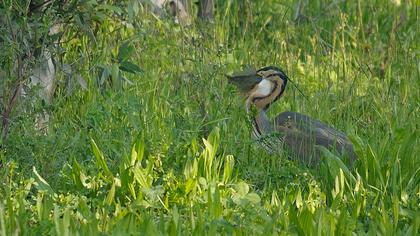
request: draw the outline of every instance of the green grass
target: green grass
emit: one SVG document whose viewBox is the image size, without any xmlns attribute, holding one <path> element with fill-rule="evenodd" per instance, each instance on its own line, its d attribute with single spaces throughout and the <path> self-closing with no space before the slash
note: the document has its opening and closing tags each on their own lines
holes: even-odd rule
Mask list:
<svg viewBox="0 0 420 236">
<path fill-rule="evenodd" d="M 88 90 L 82 89 L 75 78 L 58 85 L 53 105 L 46 107 L 53 115 L 48 133 L 43 134 L 33 128 L 34 114 L 43 107 L 42 102 L 31 110 L 15 109 L 9 138 L 0 150 L 0 157 L 4 165 L 0 172 L 0 235 L 28 234 L 79 235 L 175 234 L 280 235 L 349 235 L 353 233 L 375 235 L 418 235 L 420 226 L 420 84 L 418 6 L 415 1 L 397 6 L 388 1 L 307 1 L 302 13 L 306 16 L 294 22 L 295 4 L 291 1 L 268 1 L 218 1 L 215 25 L 198 25 L 184 29 L 165 20 L 158 20 L 147 12 L 140 11 L 132 27 L 124 26 L 118 20 L 111 18 L 96 29 L 96 45 L 85 35 L 66 41 L 64 62 L 75 65 L 78 73 L 87 81 Z M 251 65 L 257 67 L 276 65 L 285 69 L 292 80 L 309 99 L 304 98 L 290 83 L 284 97 L 270 108 L 271 117 L 282 111 L 289 110 L 307 114 L 349 134 L 359 158 L 354 167 L 348 170 L 330 153 L 324 152 L 329 159 L 318 169 L 309 169 L 282 156 L 269 155 L 252 140 L 243 102 L 236 90 L 228 84 L 224 75 Z M 132 75 L 118 70 L 118 51 L 125 47 L 123 42 L 128 42 L 129 60 L 140 66 L 143 72 Z M 109 69 L 110 79 L 98 86 L 101 76 L 98 64 Z M 132 82 L 120 82 L 118 72 Z"/>
</svg>

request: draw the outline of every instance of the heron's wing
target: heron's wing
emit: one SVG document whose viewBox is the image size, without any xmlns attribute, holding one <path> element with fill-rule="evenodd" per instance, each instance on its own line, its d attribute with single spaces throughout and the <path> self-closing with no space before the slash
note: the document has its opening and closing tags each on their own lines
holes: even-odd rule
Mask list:
<svg viewBox="0 0 420 236">
<path fill-rule="evenodd" d="M 352 144 L 344 133 L 338 131 L 319 121 L 302 114 L 291 112 L 284 112 L 275 118 L 274 130 L 282 131 L 285 135 L 285 140 L 289 147 L 291 149 L 301 157 L 305 158 L 312 155 L 316 158 L 312 161 L 315 163 L 319 161 L 319 154 L 316 150 L 315 145 L 323 146 L 332 151 L 338 151 L 338 153 L 347 155 L 351 164 L 358 158 L 354 151 Z"/>
<path fill-rule="evenodd" d="M 337 130 L 325 124 L 318 120 L 313 119 L 305 115 L 299 113 L 291 112 L 283 112 L 276 117 L 274 126 L 288 127 L 294 130 L 298 130 L 310 136 L 314 136 L 318 140 L 322 140 L 325 142 L 334 142 L 338 143 L 342 145 L 348 144 L 350 143 L 347 137 L 344 133 Z"/>
<path fill-rule="evenodd" d="M 297 157 L 307 163 L 315 164 L 320 162 L 320 154 L 315 147 L 315 145 L 323 146 L 332 151 L 337 151 L 341 154 L 347 153 L 351 165 L 357 158 L 356 154 L 354 153 L 353 146 L 345 134 L 319 121 L 302 114 L 293 112 L 283 112 L 276 117 L 274 125 L 274 130 L 283 134 L 284 140 L 290 150 L 297 154 Z"/>
</svg>

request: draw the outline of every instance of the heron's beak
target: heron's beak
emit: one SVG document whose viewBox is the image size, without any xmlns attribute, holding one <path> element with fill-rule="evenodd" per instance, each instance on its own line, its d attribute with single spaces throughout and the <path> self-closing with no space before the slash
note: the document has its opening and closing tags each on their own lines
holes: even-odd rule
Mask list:
<svg viewBox="0 0 420 236">
<path fill-rule="evenodd" d="M 231 75 L 226 75 L 228 78 L 230 83 L 234 84 L 240 91 L 246 93 L 252 90 L 258 83 L 262 81 L 262 77 L 258 75 L 256 71 L 254 70 L 250 70 L 248 71 L 238 72 Z"/>
</svg>

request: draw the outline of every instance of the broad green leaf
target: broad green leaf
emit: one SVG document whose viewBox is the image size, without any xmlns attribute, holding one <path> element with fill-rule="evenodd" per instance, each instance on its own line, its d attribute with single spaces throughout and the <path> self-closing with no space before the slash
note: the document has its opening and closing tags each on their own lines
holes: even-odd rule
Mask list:
<svg viewBox="0 0 420 236">
<path fill-rule="evenodd" d="M 121 63 L 127 61 L 132 54 L 134 53 L 135 49 L 133 45 L 129 42 L 125 42 L 119 47 L 118 56 L 118 61 Z"/>
<path fill-rule="evenodd" d="M 303 205 L 302 194 L 300 188 L 299 189 L 296 195 L 295 204 L 298 209 L 300 209 Z"/>
<path fill-rule="evenodd" d="M 5 236 L 7 235 L 6 232 L 5 215 L 4 207 L 2 203 L 0 203 L 0 222 L 1 236 Z"/>
<path fill-rule="evenodd" d="M 120 69 L 120 70 L 134 74 L 139 73 L 143 73 L 143 70 L 137 65 L 131 62 L 127 61 L 122 61 L 124 62 L 121 62 L 119 67 Z"/>
<path fill-rule="evenodd" d="M 196 159 L 191 160 L 190 157 L 188 160 L 187 158 L 186 164 L 185 164 L 183 173 L 185 178 L 186 179 L 188 180 L 195 177 L 193 174 L 193 160 L 194 160 Z"/>
<path fill-rule="evenodd" d="M 133 168 L 132 170 L 134 174 L 134 177 L 139 184 L 144 188 L 149 188 L 152 186 L 149 183 L 149 181 L 141 168 L 135 167 L 137 168 Z"/>
<path fill-rule="evenodd" d="M 245 198 L 249 201 L 254 204 L 256 204 L 260 203 L 261 199 L 259 195 L 255 193 L 251 193 L 247 194 Z"/>
<path fill-rule="evenodd" d="M 355 183 L 356 179 L 341 159 L 332 153 L 326 148 L 322 146 L 317 146 L 318 149 L 323 153 L 325 158 L 324 159 L 327 163 L 333 176 L 335 176 L 339 174 L 339 169 L 343 170 L 347 178 L 353 183 Z"/>
<path fill-rule="evenodd" d="M 145 144 L 144 135 L 142 132 L 142 136 L 141 134 L 140 138 L 137 143 L 137 162 L 141 163 L 144 157 L 145 149 Z"/>
<path fill-rule="evenodd" d="M 226 184 L 231 179 L 234 166 L 234 157 L 231 155 L 227 155 L 225 158 L 224 166 L 223 181 Z"/>
<path fill-rule="evenodd" d="M 94 140 L 91 137 L 90 142 L 91 140 L 91 145 L 94 155 L 96 159 L 96 163 L 99 169 L 100 168 L 104 172 L 107 178 L 106 181 L 108 182 L 112 182 L 114 177 L 113 176 L 113 175 L 109 169 L 104 156 L 102 153 L 99 149 Z"/>
<path fill-rule="evenodd" d="M 136 162 L 138 154 L 137 155 L 136 145 L 133 145 L 131 152 L 130 165 L 130 166 L 134 166 L 134 165 Z"/>
<path fill-rule="evenodd" d="M 35 166 L 33 166 L 33 172 L 37 178 L 36 184 L 36 188 L 37 186 L 38 190 L 45 191 L 49 194 L 52 195 L 54 194 L 54 192 L 50 185 L 48 184 L 46 180 L 41 177 L 37 171 Z"/>
<path fill-rule="evenodd" d="M 239 182 L 236 186 L 236 190 L 240 196 L 245 196 L 249 191 L 249 187 L 247 183 L 240 181 L 242 182 Z"/>
<path fill-rule="evenodd" d="M 115 194 L 116 185 L 116 181 L 114 180 L 112 184 L 111 188 L 108 193 L 105 201 L 107 205 L 111 205 L 114 200 Z"/>
<path fill-rule="evenodd" d="M 186 194 L 190 193 L 192 191 L 196 188 L 197 182 L 195 179 L 188 179 L 185 184 L 185 190 Z"/>
<path fill-rule="evenodd" d="M 117 84 L 120 77 L 119 76 L 120 72 L 118 64 L 114 63 L 113 65 L 112 63 L 111 72 L 111 76 L 113 80 L 114 83 L 115 81 Z"/>
<path fill-rule="evenodd" d="M 280 201 L 276 191 L 273 191 L 272 194 L 271 200 L 270 204 L 277 207 L 280 206 Z"/>
</svg>

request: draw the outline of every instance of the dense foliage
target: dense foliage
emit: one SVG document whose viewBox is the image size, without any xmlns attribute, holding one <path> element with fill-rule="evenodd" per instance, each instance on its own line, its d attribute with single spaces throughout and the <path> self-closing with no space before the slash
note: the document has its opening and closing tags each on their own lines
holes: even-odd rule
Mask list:
<svg viewBox="0 0 420 236">
<path fill-rule="evenodd" d="M 1 114 L 10 109 L 7 139 L 0 141 L 0 235 L 60 235 L 139 234 L 250 234 L 349 235 L 353 234 L 417 235 L 420 227 L 420 87 L 418 7 L 414 1 L 277 1 L 216 1 L 215 24 L 203 23 L 196 19 L 193 25 L 184 28 L 169 19 L 159 18 L 137 1 L 56 1 L 42 9 L 42 14 L 30 12 L 30 2 L 8 0 L 0 2 L 0 11 L 7 23 L 0 26 L 0 62 L 2 66 L 0 86 Z M 297 111 L 321 120 L 349 134 L 359 158 L 354 168 L 346 168 L 335 155 L 325 151 L 325 160 L 318 169 L 310 169 L 283 156 L 269 155 L 250 138 L 250 128 L 242 100 L 235 89 L 226 82 L 225 74 L 249 66 L 276 65 L 282 67 L 307 99 L 292 85 L 288 86 L 284 97 L 271 107 L 270 116 L 285 110 Z M 46 44 L 56 57 L 58 70 L 55 94 L 51 105 L 36 97 L 37 88 L 28 88 L 28 93 L 11 104 L 14 91 L 25 82 L 37 60 L 36 49 Z M 51 116 L 48 129 L 40 130 L 35 126 L 36 114 L 46 110 Z M 48 35 L 49 28 L 58 23 L 62 25 L 59 35 Z"/>
</svg>

